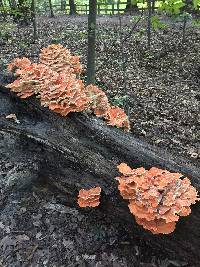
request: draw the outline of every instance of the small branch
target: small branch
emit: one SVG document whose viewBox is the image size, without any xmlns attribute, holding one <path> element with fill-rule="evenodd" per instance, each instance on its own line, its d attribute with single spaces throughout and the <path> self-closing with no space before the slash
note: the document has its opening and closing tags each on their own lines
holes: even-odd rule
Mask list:
<svg viewBox="0 0 200 267">
<path fill-rule="evenodd" d="M 143 14 L 141 14 L 141 15 L 133 26 L 131 30 L 127 35 L 122 41 L 123 42 L 124 42 L 129 38 L 130 38 L 132 34 L 136 28 L 143 16 Z"/>
</svg>

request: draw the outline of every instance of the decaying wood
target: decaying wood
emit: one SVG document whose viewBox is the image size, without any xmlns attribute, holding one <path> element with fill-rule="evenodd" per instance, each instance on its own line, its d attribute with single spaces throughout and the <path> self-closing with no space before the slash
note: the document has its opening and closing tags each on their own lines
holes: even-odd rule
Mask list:
<svg viewBox="0 0 200 267">
<path fill-rule="evenodd" d="M 193 185 L 200 191 L 199 170 L 185 162 L 172 157 L 164 153 L 158 152 L 148 145 L 135 138 L 133 134 L 126 133 L 119 129 L 105 125 L 103 121 L 87 114 L 70 114 L 68 117 L 64 118 L 40 106 L 39 101 L 33 98 L 26 100 L 20 100 L 1 85 L 0 92 L 0 164 L 1 172 L 4 172 L 4 179 L 10 179 L 11 168 L 19 168 L 19 181 L 14 183 L 11 190 L 19 190 L 25 186 L 39 182 L 44 182 L 53 186 L 65 195 L 67 205 L 76 205 L 76 200 L 79 188 L 88 188 L 99 186 L 102 188 L 103 193 L 100 207 L 107 216 L 113 216 L 124 224 L 127 224 L 127 229 L 134 235 L 146 240 L 152 244 L 156 248 L 165 250 L 171 253 L 176 253 L 176 256 L 187 261 L 195 264 L 200 262 L 200 206 L 198 203 L 192 207 L 192 213 L 189 217 L 181 219 L 177 224 L 176 230 L 173 234 L 167 235 L 153 235 L 135 224 L 133 216 L 129 214 L 127 204 L 120 196 L 117 189 L 117 184 L 114 178 L 119 174 L 117 170 L 117 165 L 122 162 L 126 162 L 131 167 L 142 167 L 149 168 L 153 166 L 165 168 L 171 171 L 180 172 L 189 177 Z M 10 114 L 15 114 L 20 123 L 13 119 L 5 118 Z"/>
</svg>

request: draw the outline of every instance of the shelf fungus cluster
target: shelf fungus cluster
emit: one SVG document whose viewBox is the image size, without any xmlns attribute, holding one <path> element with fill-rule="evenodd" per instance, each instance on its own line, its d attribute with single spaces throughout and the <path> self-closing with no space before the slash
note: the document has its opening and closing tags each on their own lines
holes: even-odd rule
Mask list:
<svg viewBox="0 0 200 267">
<path fill-rule="evenodd" d="M 87 96 L 84 89 L 84 85 L 82 81 L 77 79 L 73 77 L 69 77 L 69 78 L 64 80 L 59 83 L 55 83 L 50 85 L 48 90 L 43 90 L 41 93 L 41 105 L 47 107 L 57 113 L 58 113 L 63 116 L 67 116 L 70 112 L 80 112 L 85 110 L 88 109 L 90 100 Z"/>
<path fill-rule="evenodd" d="M 129 119 L 128 121 L 127 116 L 124 111 L 124 110 L 118 107 L 112 106 L 107 110 L 106 116 L 107 122 L 109 125 L 116 126 L 120 128 L 125 128 L 123 129 L 129 130 L 130 128 Z"/>
<path fill-rule="evenodd" d="M 124 163 L 121 163 L 118 167 L 120 173 L 122 173 L 122 176 L 115 179 L 119 182 L 118 188 L 122 197 L 129 201 L 129 207 L 130 211 L 135 217 L 137 223 L 154 234 L 167 234 L 171 233 L 175 230 L 176 224 L 180 216 L 188 216 L 191 212 L 190 206 L 198 200 L 196 190 L 190 183 L 189 179 L 185 177 L 182 180 L 183 175 L 179 173 L 171 173 L 171 172 L 153 167 L 149 171 L 142 168 L 132 169 Z"/>
<path fill-rule="evenodd" d="M 20 59 L 18 59 L 16 67 L 15 74 L 19 77 L 12 83 L 7 85 L 6 87 L 17 94 L 20 98 L 27 98 L 33 95 L 40 95 L 40 92 L 46 90 L 53 81 L 57 80 L 58 74 L 42 64 L 31 63 L 26 65 L 24 63 L 23 65 L 23 61 L 25 61 L 25 58 L 22 58 L 22 64 L 18 64 L 20 63 Z M 13 65 L 14 63 L 9 64 L 9 69 L 11 69 L 10 65 Z"/>
<path fill-rule="evenodd" d="M 88 96 L 91 100 L 90 103 L 90 110 L 92 110 L 96 116 L 105 118 L 106 120 L 109 125 L 116 126 L 120 128 L 123 128 L 128 131 L 130 130 L 130 126 L 128 118 L 126 114 L 123 109 L 120 108 L 115 106 L 111 106 L 106 95 L 102 90 L 97 87 L 93 85 L 90 85 L 86 87 L 86 91 Z"/>
<path fill-rule="evenodd" d="M 100 204 L 100 200 L 101 188 L 99 187 L 95 187 L 88 190 L 82 189 L 79 191 L 78 200 L 78 204 L 81 208 L 88 207 L 96 207 Z"/>
<path fill-rule="evenodd" d="M 78 56 L 72 56 L 69 51 L 61 45 L 49 45 L 47 48 L 43 48 L 40 54 L 39 63 L 31 63 L 29 59 L 25 58 L 18 58 L 13 60 L 8 66 L 8 71 L 14 71 L 17 78 L 14 82 L 5 86 L 22 98 L 27 98 L 33 95 L 37 95 L 41 102 L 41 105 L 46 107 L 63 116 L 67 116 L 71 112 L 80 112 L 85 110 L 92 111 L 95 115 L 103 118 L 108 121 L 108 124 L 114 126 L 121 127 L 126 130 L 130 129 L 128 118 L 123 109 L 111 106 L 105 93 L 99 88 L 93 85 L 85 86 L 82 80 L 77 78 L 82 71 L 82 67 Z"/>
<path fill-rule="evenodd" d="M 23 57 L 24 58 L 16 58 L 8 65 L 8 69 L 9 71 L 13 71 L 15 69 L 21 70 L 26 68 L 27 66 L 31 65 L 31 61 L 27 58 Z"/>
<path fill-rule="evenodd" d="M 39 63 L 45 64 L 46 65 L 51 69 L 56 72 L 60 73 L 64 71 L 72 70 L 74 72 L 72 73 L 80 74 L 82 71 L 82 66 L 80 62 L 80 57 L 71 55 L 70 51 L 62 46 L 61 44 L 52 44 L 45 48 L 42 48 L 39 57 Z"/>
</svg>

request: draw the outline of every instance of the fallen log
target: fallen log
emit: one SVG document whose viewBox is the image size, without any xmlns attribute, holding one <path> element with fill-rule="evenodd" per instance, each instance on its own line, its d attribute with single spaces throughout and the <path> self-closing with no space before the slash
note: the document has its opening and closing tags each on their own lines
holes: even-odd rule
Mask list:
<svg viewBox="0 0 200 267">
<path fill-rule="evenodd" d="M 127 225 L 127 229 L 132 234 L 146 240 L 156 248 L 164 250 L 168 253 L 173 254 L 178 258 L 186 260 L 192 266 L 199 266 L 200 256 L 198 252 L 200 248 L 200 207 L 199 203 L 192 207 L 192 214 L 178 222 L 175 232 L 169 235 L 154 235 L 138 226 L 129 212 L 127 204 L 118 193 L 117 184 L 114 178 L 118 175 L 117 166 L 120 162 L 125 162 L 130 166 L 135 168 L 141 166 L 148 168 L 154 166 L 176 172 L 180 172 L 189 177 L 193 186 L 200 192 L 199 169 L 180 159 L 175 158 L 152 147 L 136 138 L 130 133 L 126 133 L 119 129 L 108 126 L 101 120 L 85 114 L 71 114 L 64 118 L 40 106 L 39 101 L 33 98 L 26 100 L 21 100 L 4 87 L 0 86 L 0 177 L 4 187 L 11 191 L 20 190 L 33 184 L 40 182 L 49 184 L 63 194 L 66 200 L 66 205 L 75 206 L 79 188 L 89 188 L 100 185 L 103 192 L 100 208 L 107 216 L 111 216 Z M 10 114 L 15 114 L 19 122 L 5 117 Z M 13 178 L 13 174 L 18 173 L 18 176 Z"/>
</svg>

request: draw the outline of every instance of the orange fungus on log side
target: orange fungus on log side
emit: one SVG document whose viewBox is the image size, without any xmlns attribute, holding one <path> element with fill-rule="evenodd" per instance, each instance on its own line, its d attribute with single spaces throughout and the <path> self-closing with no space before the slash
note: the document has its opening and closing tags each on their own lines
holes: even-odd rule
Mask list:
<svg viewBox="0 0 200 267">
<path fill-rule="evenodd" d="M 174 231 L 176 226 L 176 222 L 179 220 L 180 216 L 187 216 L 191 213 L 190 205 L 195 203 L 198 199 L 196 189 L 191 184 L 188 178 L 181 179 L 183 175 L 179 173 L 174 173 L 154 167 L 149 170 L 142 168 L 132 169 L 124 163 L 122 163 L 117 167 L 122 174 L 121 178 L 120 176 L 115 179 L 119 182 L 118 188 L 122 197 L 129 201 L 129 210 L 135 217 L 137 223 L 154 234 L 168 234 Z"/>
<path fill-rule="evenodd" d="M 82 189 L 79 191 L 78 200 L 78 205 L 81 207 L 97 207 L 100 203 L 99 199 L 100 199 L 101 188 L 99 187 L 95 187 L 88 190 L 84 189 Z"/>
</svg>

